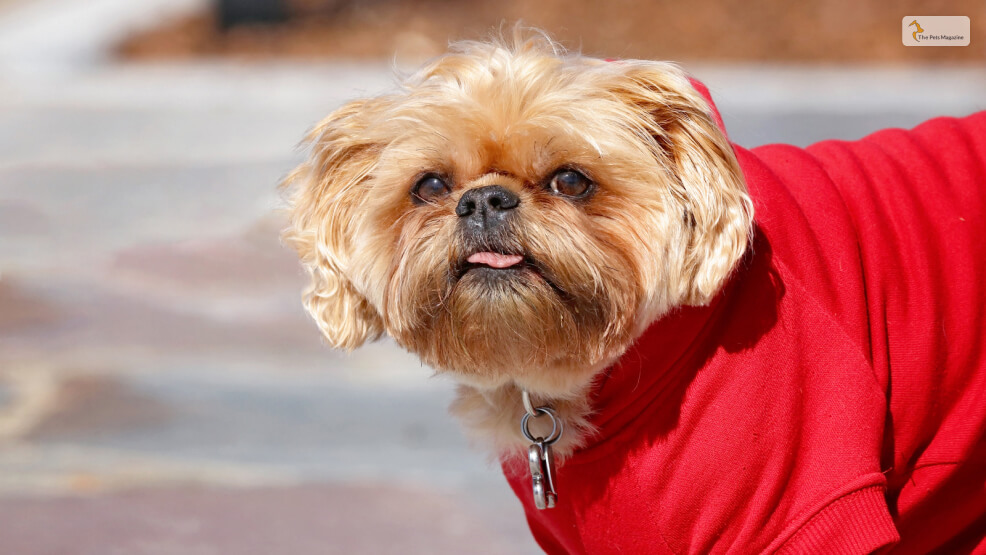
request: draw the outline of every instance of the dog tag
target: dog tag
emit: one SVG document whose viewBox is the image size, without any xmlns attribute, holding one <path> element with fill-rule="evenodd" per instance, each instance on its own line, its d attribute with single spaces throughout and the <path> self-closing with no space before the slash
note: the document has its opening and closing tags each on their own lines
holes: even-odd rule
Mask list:
<svg viewBox="0 0 986 555">
<path fill-rule="evenodd" d="M 526 390 L 524 390 L 522 398 L 525 408 L 525 412 L 521 420 L 521 432 L 526 439 L 532 442 L 528 451 L 533 493 L 536 508 L 540 510 L 555 507 L 557 499 L 553 476 L 554 470 L 554 464 L 551 449 L 551 445 L 559 440 L 564 430 L 564 423 L 555 416 L 554 410 L 546 406 L 534 407 Z M 545 416 L 551 420 L 551 431 L 547 438 L 533 435 L 529 427 L 529 419 Z"/>
<path fill-rule="evenodd" d="M 529 448 L 529 462 L 532 479 L 533 496 L 536 508 L 540 510 L 555 507 L 557 497 L 553 483 L 553 461 L 550 445 L 545 444 L 543 439 L 539 438 Z"/>
</svg>

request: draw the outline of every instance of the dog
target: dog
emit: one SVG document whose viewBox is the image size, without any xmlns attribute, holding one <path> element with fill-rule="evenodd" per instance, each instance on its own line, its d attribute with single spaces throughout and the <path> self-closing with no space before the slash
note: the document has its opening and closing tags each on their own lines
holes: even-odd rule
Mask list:
<svg viewBox="0 0 986 555">
<path fill-rule="evenodd" d="M 452 409 L 477 441 L 497 452 L 539 544 L 549 553 L 763 553 L 986 552 L 986 240 L 986 114 L 932 120 L 912 130 L 885 130 L 855 142 L 826 141 L 805 149 L 776 144 L 748 150 L 730 143 L 707 89 L 673 64 L 638 60 L 604 60 L 568 53 L 541 33 L 517 32 L 512 39 L 460 43 L 407 78 L 394 94 L 356 100 L 335 111 L 309 133 L 307 160 L 284 180 L 291 221 L 285 235 L 312 278 L 303 302 L 332 347 L 352 350 L 385 334 L 460 385 Z"/>
</svg>

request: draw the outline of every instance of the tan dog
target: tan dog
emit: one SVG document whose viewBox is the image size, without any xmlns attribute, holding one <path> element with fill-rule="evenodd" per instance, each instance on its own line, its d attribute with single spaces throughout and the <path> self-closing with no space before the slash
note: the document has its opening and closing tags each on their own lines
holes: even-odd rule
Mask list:
<svg viewBox="0 0 986 555">
<path fill-rule="evenodd" d="M 311 275 L 312 283 L 304 298 L 308 309 L 333 347 L 352 349 L 385 333 L 440 372 L 451 375 L 462 384 L 454 410 L 484 442 L 502 450 L 527 444 L 518 430 L 522 387 L 539 403 L 551 404 L 569 427 L 555 451 L 566 455 L 586 437 L 587 390 L 597 374 L 615 361 L 651 323 L 678 305 L 704 305 L 716 294 L 747 247 L 753 211 L 733 151 L 710 114 L 709 106 L 675 65 L 644 61 L 610 62 L 562 53 L 547 38 L 516 38 L 514 45 L 463 42 L 407 79 L 397 94 L 350 102 L 320 123 L 309 135 L 311 158 L 288 177 L 293 224 L 286 235 Z"/>
<path fill-rule="evenodd" d="M 884 130 L 854 142 L 824 141 L 805 149 L 775 144 L 748 150 L 729 143 L 706 90 L 671 64 L 645 61 L 609 62 L 565 53 L 537 34 L 507 43 L 463 43 L 414 74 L 392 95 L 351 102 L 325 119 L 309 136 L 310 158 L 287 179 L 293 221 L 287 235 L 313 278 L 305 304 L 332 345 L 350 350 L 385 333 L 461 385 L 453 408 L 483 445 L 495 448 L 541 546 L 551 553 L 866 553 L 895 544 L 903 553 L 986 552 L 986 351 L 983 347 L 986 263 L 986 113 L 932 120 L 912 130 Z M 568 459 L 553 467 L 551 452 Z"/>
</svg>

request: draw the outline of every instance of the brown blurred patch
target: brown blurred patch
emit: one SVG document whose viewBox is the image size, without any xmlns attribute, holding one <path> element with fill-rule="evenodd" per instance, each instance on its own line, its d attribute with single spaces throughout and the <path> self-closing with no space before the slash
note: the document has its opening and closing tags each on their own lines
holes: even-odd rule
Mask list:
<svg viewBox="0 0 986 555">
<path fill-rule="evenodd" d="M 113 273 L 127 273 L 154 286 L 172 287 L 202 295 L 227 295 L 267 289 L 299 288 L 301 270 L 295 255 L 278 242 L 279 229 L 284 226 L 283 222 L 272 218 L 258 222 L 239 237 L 187 240 L 175 243 L 136 246 L 117 253 L 112 264 Z"/>
<path fill-rule="evenodd" d="M 0 279 L 0 334 L 11 334 L 39 328 L 50 327 L 61 320 L 62 312 L 38 294 L 33 293 L 18 284 L 15 278 L 4 275 Z"/>
<path fill-rule="evenodd" d="M 532 542 L 519 518 L 505 524 L 489 517 L 490 510 L 463 492 L 466 499 L 454 498 L 449 493 L 409 488 L 398 485 L 369 486 L 332 484 L 306 484 L 294 486 L 222 489 L 189 486 L 163 489 L 149 489 L 95 496 L 15 497 L 0 499 L 0 520 L 4 533 L 0 540 L 4 553 L 178 553 L 192 555 L 223 553 L 250 555 L 277 553 L 305 554 L 366 553 L 427 553 L 439 555 L 465 552 L 477 555 L 533 552 Z"/>
<path fill-rule="evenodd" d="M 101 434 L 138 429 L 158 424 L 168 418 L 169 410 L 165 405 L 128 387 L 112 376 L 102 375 L 69 377 L 60 383 L 50 412 L 26 434 L 27 438 L 46 440 L 76 438 L 81 435 Z"/>
<path fill-rule="evenodd" d="M 839 0 L 808 0 L 800 3 L 781 0 L 694 0 L 690 2 L 660 2 L 569 0 L 526 2 L 521 0 L 457 2 L 450 0 L 288 0 L 293 18 L 283 25 L 236 28 L 225 34 L 216 30 L 209 12 L 167 23 L 122 42 L 118 52 L 129 58 L 184 58 L 201 56 L 387 59 L 417 59 L 440 54 L 448 40 L 485 38 L 504 22 L 519 21 L 546 30 L 569 47 L 600 56 L 694 61 L 815 62 L 894 62 L 933 61 L 969 62 L 986 60 L 986 52 L 977 37 L 970 47 L 909 48 L 901 45 L 901 19 L 906 15 L 967 15 L 972 19 L 972 37 L 986 36 L 986 5 L 980 0 L 905 0 L 898 2 Z"/>
<path fill-rule="evenodd" d="M 172 298 L 170 307 L 167 298 L 148 303 L 139 290 L 117 294 L 107 291 L 92 291 L 76 300 L 70 308 L 77 323 L 58 334 L 30 338 L 37 348 L 50 350 L 55 347 L 62 355 L 72 349 L 104 349 L 107 357 L 116 352 L 127 353 L 134 349 L 141 350 L 149 361 L 173 355 L 192 356 L 228 354 L 247 357 L 249 353 L 275 356 L 303 353 L 307 354 L 324 353 L 317 330 L 313 330 L 298 301 L 292 303 L 290 312 L 279 311 L 247 316 L 220 317 L 205 311 L 197 313 L 185 311 L 190 298 L 178 296 Z"/>
<path fill-rule="evenodd" d="M 66 363 L 78 353 L 107 360 L 128 359 L 136 353 L 141 357 L 190 356 L 223 353 L 244 356 L 248 353 L 278 356 L 282 354 L 324 354 L 324 349 L 299 300 L 304 279 L 295 255 L 278 243 L 276 224 L 263 222 L 237 237 L 131 248 L 121 253 L 101 277 L 47 276 L 45 288 L 28 287 L 25 279 L 5 273 L 0 280 L 0 360 L 28 358 Z M 4 350 L 6 344 L 17 349 Z"/>
</svg>

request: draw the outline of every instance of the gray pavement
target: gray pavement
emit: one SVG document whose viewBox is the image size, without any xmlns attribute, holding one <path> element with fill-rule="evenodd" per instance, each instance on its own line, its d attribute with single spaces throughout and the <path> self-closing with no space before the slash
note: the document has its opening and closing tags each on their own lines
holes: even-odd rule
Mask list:
<svg viewBox="0 0 986 555">
<path fill-rule="evenodd" d="M 392 81 L 386 65 L 262 63 L 122 64 L 104 56 L 108 38 L 148 16 L 130 4 L 125 16 L 75 36 L 72 45 L 92 55 L 72 57 L 59 48 L 36 49 L 36 32 L 0 37 L 0 553 L 536 553 L 517 503 L 487 453 L 472 449 L 445 411 L 453 388 L 386 340 L 346 356 L 325 348 L 299 305 L 303 280 L 295 259 L 277 240 L 283 220 L 275 184 L 299 159 L 293 147 L 311 125 L 346 99 L 386 89 Z M 911 126 L 935 114 L 959 115 L 986 108 L 986 71 L 972 68 L 898 68 L 688 67 L 714 89 L 733 140 L 748 146 L 769 142 L 809 143 L 822 138 L 856 138 L 882 126 Z M 48 0 L 0 9 L 0 30 L 62 24 L 45 18 L 59 3 Z M 98 14 L 113 13 L 111 0 L 101 0 Z M 82 10 L 85 21 L 104 21 Z"/>
</svg>

